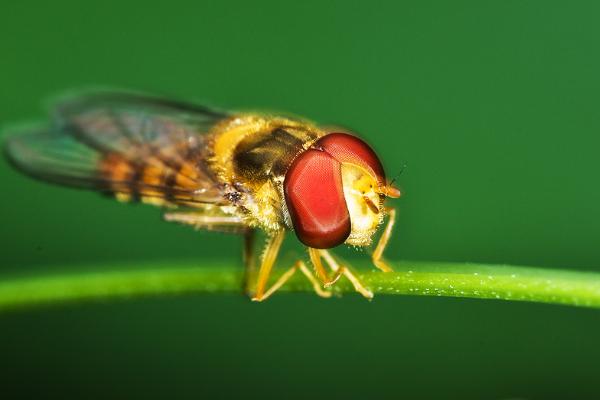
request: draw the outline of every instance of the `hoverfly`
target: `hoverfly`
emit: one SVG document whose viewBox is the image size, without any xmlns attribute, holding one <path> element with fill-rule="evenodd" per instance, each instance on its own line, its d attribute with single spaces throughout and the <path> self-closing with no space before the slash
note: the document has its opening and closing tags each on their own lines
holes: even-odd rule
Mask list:
<svg viewBox="0 0 600 400">
<path fill-rule="evenodd" d="M 195 105 L 142 94 L 100 92 L 68 97 L 56 104 L 51 125 L 8 138 L 6 151 L 10 161 L 20 170 L 43 181 L 107 193 L 124 202 L 140 201 L 165 208 L 163 219 L 203 229 L 244 234 L 244 255 L 247 275 L 255 278 L 246 280 L 246 290 L 253 300 L 262 301 L 269 297 L 298 270 L 310 280 L 317 294 L 326 298 L 332 294 L 327 289 L 342 276 L 348 278 L 359 293 L 368 298 L 374 296 L 346 266 L 342 265 L 328 250 L 342 244 L 364 247 L 370 245 L 386 214 L 389 220 L 372 255 L 373 264 L 383 272 L 392 270 L 381 257 L 391 234 L 396 214 L 394 209 L 384 207 L 385 197 L 397 198 L 401 193 L 386 180 L 382 165 L 375 153 L 364 141 L 349 133 L 331 132 L 301 119 L 251 113 L 227 113 Z M 271 273 L 286 231 L 294 231 L 300 242 L 306 246 L 314 272 L 301 259 L 269 286 Z M 268 238 L 257 275 L 254 271 L 254 234 L 257 229 L 263 230 Z"/>
</svg>

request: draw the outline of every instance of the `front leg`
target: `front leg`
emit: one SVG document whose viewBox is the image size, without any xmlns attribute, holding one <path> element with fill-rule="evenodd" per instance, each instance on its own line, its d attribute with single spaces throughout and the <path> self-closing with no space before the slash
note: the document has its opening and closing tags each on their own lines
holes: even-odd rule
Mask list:
<svg viewBox="0 0 600 400">
<path fill-rule="evenodd" d="M 331 287 L 340 277 L 343 271 L 343 269 L 332 268 L 334 272 L 333 277 L 329 277 L 321 261 L 322 253 L 323 251 L 319 249 L 308 247 L 309 256 L 312 264 L 315 270 L 317 276 L 321 281 L 325 288 Z"/>
<path fill-rule="evenodd" d="M 259 269 L 255 292 L 252 301 L 264 301 L 274 293 L 290 279 L 294 274 L 299 269 L 308 279 L 312 284 L 315 291 L 320 297 L 331 297 L 331 292 L 326 291 L 321 288 L 317 279 L 312 274 L 301 260 L 298 260 L 290 269 L 280 276 L 278 280 L 267 290 L 267 285 L 270 275 L 278 254 L 285 235 L 285 231 L 281 231 L 269 238 L 266 248 L 261 261 L 261 265 Z"/>
<path fill-rule="evenodd" d="M 387 263 L 383 258 L 383 253 L 388 243 L 391 236 L 396 217 L 396 210 L 393 208 L 388 208 L 387 211 L 389 216 L 389 220 L 379 241 L 372 255 L 372 260 L 375 266 L 379 269 L 384 272 L 392 272 L 393 270 Z"/>
<path fill-rule="evenodd" d="M 362 284 L 358 277 L 353 274 L 350 269 L 344 266 L 340 265 L 335 258 L 331 255 L 329 251 L 322 249 L 324 250 L 319 250 L 321 254 L 326 261 L 330 268 L 334 271 L 336 275 L 343 274 L 352 284 L 356 291 L 369 300 L 373 298 L 373 293 Z"/>
<path fill-rule="evenodd" d="M 343 274 L 351 282 L 355 289 L 355 290 L 368 299 L 373 299 L 373 293 L 362 285 L 359 279 L 346 267 L 339 264 L 328 250 L 311 248 L 308 248 L 312 264 L 318 276 L 322 282 L 325 288 L 330 288 Z M 333 277 L 329 278 L 321 261 L 321 257 L 325 260 L 333 272 Z"/>
</svg>

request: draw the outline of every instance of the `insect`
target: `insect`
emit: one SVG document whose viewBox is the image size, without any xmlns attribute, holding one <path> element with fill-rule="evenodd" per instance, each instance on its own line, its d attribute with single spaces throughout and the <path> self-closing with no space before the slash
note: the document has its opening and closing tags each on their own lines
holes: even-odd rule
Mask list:
<svg viewBox="0 0 600 400">
<path fill-rule="evenodd" d="M 374 235 L 383 224 L 386 215 L 390 218 L 372 254 L 373 264 L 383 272 L 392 271 L 382 256 L 391 234 L 396 215 L 395 209 L 384 207 L 384 199 L 400 197 L 400 192 L 387 181 L 382 165 L 375 153 L 364 141 L 349 133 L 328 131 L 302 119 L 250 113 L 232 113 L 217 111 L 197 105 L 136 93 L 97 92 L 72 96 L 55 103 L 52 124 L 10 137 L 6 144 L 7 155 L 14 166 L 29 175 L 49 182 L 108 193 L 124 203 L 137 201 L 163 207 L 165 220 L 202 229 L 244 234 L 244 256 L 246 267 L 246 290 L 253 300 L 262 301 L 269 297 L 298 270 L 308 278 L 317 294 L 324 297 L 331 296 L 330 286 L 343 276 L 350 280 L 357 292 L 368 298 L 374 295 L 328 250 L 342 244 L 363 247 L 371 245 Z M 272 284 L 270 276 L 286 232 L 293 231 L 300 242 L 307 247 L 312 270 L 300 259 Z M 267 241 L 257 272 L 255 267 L 254 240 L 256 229 L 266 232 Z"/>
</svg>

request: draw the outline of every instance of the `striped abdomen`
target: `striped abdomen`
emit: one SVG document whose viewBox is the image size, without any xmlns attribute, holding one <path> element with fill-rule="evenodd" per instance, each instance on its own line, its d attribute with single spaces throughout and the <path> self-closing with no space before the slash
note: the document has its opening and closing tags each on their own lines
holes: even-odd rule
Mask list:
<svg viewBox="0 0 600 400">
<path fill-rule="evenodd" d="M 188 152 L 185 157 L 165 157 L 164 152 L 159 155 L 152 155 L 142 158 L 138 157 L 132 160 L 119 153 L 107 153 L 102 156 L 99 165 L 99 172 L 105 191 L 112 192 L 121 201 L 135 201 L 139 200 L 157 205 L 184 205 L 193 206 L 198 203 L 217 203 L 223 200 L 221 194 L 219 186 L 205 164 L 201 153 Z"/>
</svg>

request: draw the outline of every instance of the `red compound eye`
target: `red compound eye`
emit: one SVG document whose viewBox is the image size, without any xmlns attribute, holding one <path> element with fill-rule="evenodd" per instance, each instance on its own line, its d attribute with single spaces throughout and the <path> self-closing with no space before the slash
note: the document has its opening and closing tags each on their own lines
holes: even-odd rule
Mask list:
<svg viewBox="0 0 600 400">
<path fill-rule="evenodd" d="M 367 143 L 356 137 L 345 133 L 330 133 L 319 139 L 313 146 L 322 149 L 328 153 L 341 163 L 352 163 L 360 166 L 370 172 L 378 180 L 380 185 L 386 184 L 384 171 L 381 162 L 375 153 Z"/>
<path fill-rule="evenodd" d="M 344 242 L 350 234 L 351 227 L 350 218 L 343 192 L 340 162 L 326 152 L 313 149 L 305 151 L 295 159 L 289 168 L 284 181 L 285 200 L 289 211 L 296 234 L 300 241 L 309 247 L 325 249 L 334 247 Z"/>
</svg>

